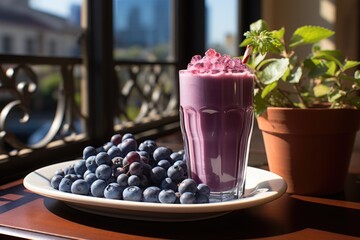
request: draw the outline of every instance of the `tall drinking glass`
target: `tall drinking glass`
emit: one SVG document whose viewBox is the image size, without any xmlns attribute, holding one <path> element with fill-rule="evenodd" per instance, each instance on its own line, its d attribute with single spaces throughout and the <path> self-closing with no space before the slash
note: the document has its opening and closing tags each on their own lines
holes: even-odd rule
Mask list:
<svg viewBox="0 0 360 240">
<path fill-rule="evenodd" d="M 226 201 L 241 197 L 244 192 L 245 180 L 248 157 L 249 147 L 253 126 L 253 95 L 254 75 L 237 59 L 232 59 L 227 56 L 220 56 L 215 50 L 209 49 L 204 58 L 194 56 L 187 70 L 179 70 L 180 102 L 180 121 L 184 144 L 189 176 L 199 183 L 207 184 L 211 189 L 210 201 Z"/>
</svg>

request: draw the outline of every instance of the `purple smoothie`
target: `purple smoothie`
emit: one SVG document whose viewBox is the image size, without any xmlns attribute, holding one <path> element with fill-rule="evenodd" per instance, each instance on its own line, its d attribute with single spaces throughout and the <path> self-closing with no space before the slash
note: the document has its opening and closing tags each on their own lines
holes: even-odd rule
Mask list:
<svg viewBox="0 0 360 240">
<path fill-rule="evenodd" d="M 234 70 L 230 69 L 207 69 L 208 68 L 192 69 L 179 71 L 180 81 L 180 106 L 181 128 L 183 136 L 189 173 L 191 178 L 198 182 L 207 184 L 210 188 L 213 194 L 218 194 L 222 199 L 222 195 L 228 195 L 240 197 L 243 193 L 247 163 L 249 143 L 252 131 L 253 121 L 253 74 L 246 69 L 245 66 Z M 219 55 L 213 57 L 212 61 L 215 62 Z M 201 61 L 197 56 L 197 61 Z"/>
</svg>

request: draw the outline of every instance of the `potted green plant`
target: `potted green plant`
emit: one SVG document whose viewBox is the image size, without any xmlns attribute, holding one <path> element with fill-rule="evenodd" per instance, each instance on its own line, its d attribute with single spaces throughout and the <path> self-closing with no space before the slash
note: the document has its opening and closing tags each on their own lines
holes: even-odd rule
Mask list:
<svg viewBox="0 0 360 240">
<path fill-rule="evenodd" d="M 262 131 L 267 158 L 270 170 L 282 176 L 288 182 L 288 192 L 293 193 L 311 195 L 325 195 L 339 192 L 343 189 L 352 153 L 356 133 L 360 126 L 360 71 L 354 71 L 356 67 L 360 65 L 360 61 L 347 60 L 339 50 L 325 50 L 321 48 L 319 42 L 333 35 L 334 31 L 318 26 L 302 26 L 294 31 L 289 41 L 285 40 L 285 28 L 270 30 L 267 23 L 263 20 L 259 20 L 250 25 L 250 30 L 244 34 L 246 38 L 239 46 L 247 48 L 243 60 L 254 72 L 256 76 L 254 103 L 259 129 Z M 310 45 L 311 49 L 306 57 L 300 58 L 298 52 L 304 45 Z"/>
</svg>

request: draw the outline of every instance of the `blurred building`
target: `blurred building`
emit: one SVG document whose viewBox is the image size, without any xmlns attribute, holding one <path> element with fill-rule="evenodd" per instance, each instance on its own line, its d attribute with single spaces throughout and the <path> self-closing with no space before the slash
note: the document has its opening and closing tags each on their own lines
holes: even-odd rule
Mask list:
<svg viewBox="0 0 360 240">
<path fill-rule="evenodd" d="M 156 45 L 168 43 L 170 38 L 170 23 L 169 18 L 171 1 L 157 0 L 148 0 L 144 1 L 135 0 L 131 1 L 116 1 L 115 8 L 115 43 L 117 48 L 127 48 L 136 45 L 144 48 L 157 46 Z"/>
<path fill-rule="evenodd" d="M 80 36 L 81 29 L 76 18 L 70 20 L 43 12 L 37 10 L 30 7 L 28 0 L 0 0 L 0 54 L 42 55 L 61 56 L 77 56 L 80 54 L 78 40 Z M 72 15 L 76 16 L 80 16 L 80 8 L 73 7 L 72 10 Z"/>
</svg>

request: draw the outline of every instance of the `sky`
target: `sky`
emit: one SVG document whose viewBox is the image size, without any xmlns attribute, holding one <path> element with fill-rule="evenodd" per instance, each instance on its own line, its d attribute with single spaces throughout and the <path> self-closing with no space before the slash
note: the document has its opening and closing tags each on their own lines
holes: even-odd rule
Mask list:
<svg viewBox="0 0 360 240">
<path fill-rule="evenodd" d="M 72 4 L 76 4 L 81 5 L 82 0 L 30 0 L 29 2 L 31 7 L 57 15 L 63 17 L 67 17 L 70 13 L 69 9 Z"/>
<path fill-rule="evenodd" d="M 209 16 L 208 20 L 211 27 L 208 29 L 209 33 L 208 38 L 209 36 L 208 42 L 213 43 L 221 42 L 224 40 L 224 36 L 228 33 L 236 34 L 237 30 L 237 3 L 236 5 L 237 0 L 206 0 L 206 5 L 208 6 Z"/>
<path fill-rule="evenodd" d="M 208 21 L 209 26 L 208 30 L 208 34 L 207 38 L 209 43 L 218 43 L 223 41 L 226 34 L 230 33 L 234 34 L 237 30 L 237 20 L 236 13 L 237 9 L 236 4 L 237 0 L 206 0 L 207 7 L 209 16 Z M 69 6 L 72 4 L 81 4 L 82 0 L 30 0 L 31 6 L 35 8 L 40 10 L 49 12 L 66 18 L 69 14 Z"/>
</svg>

